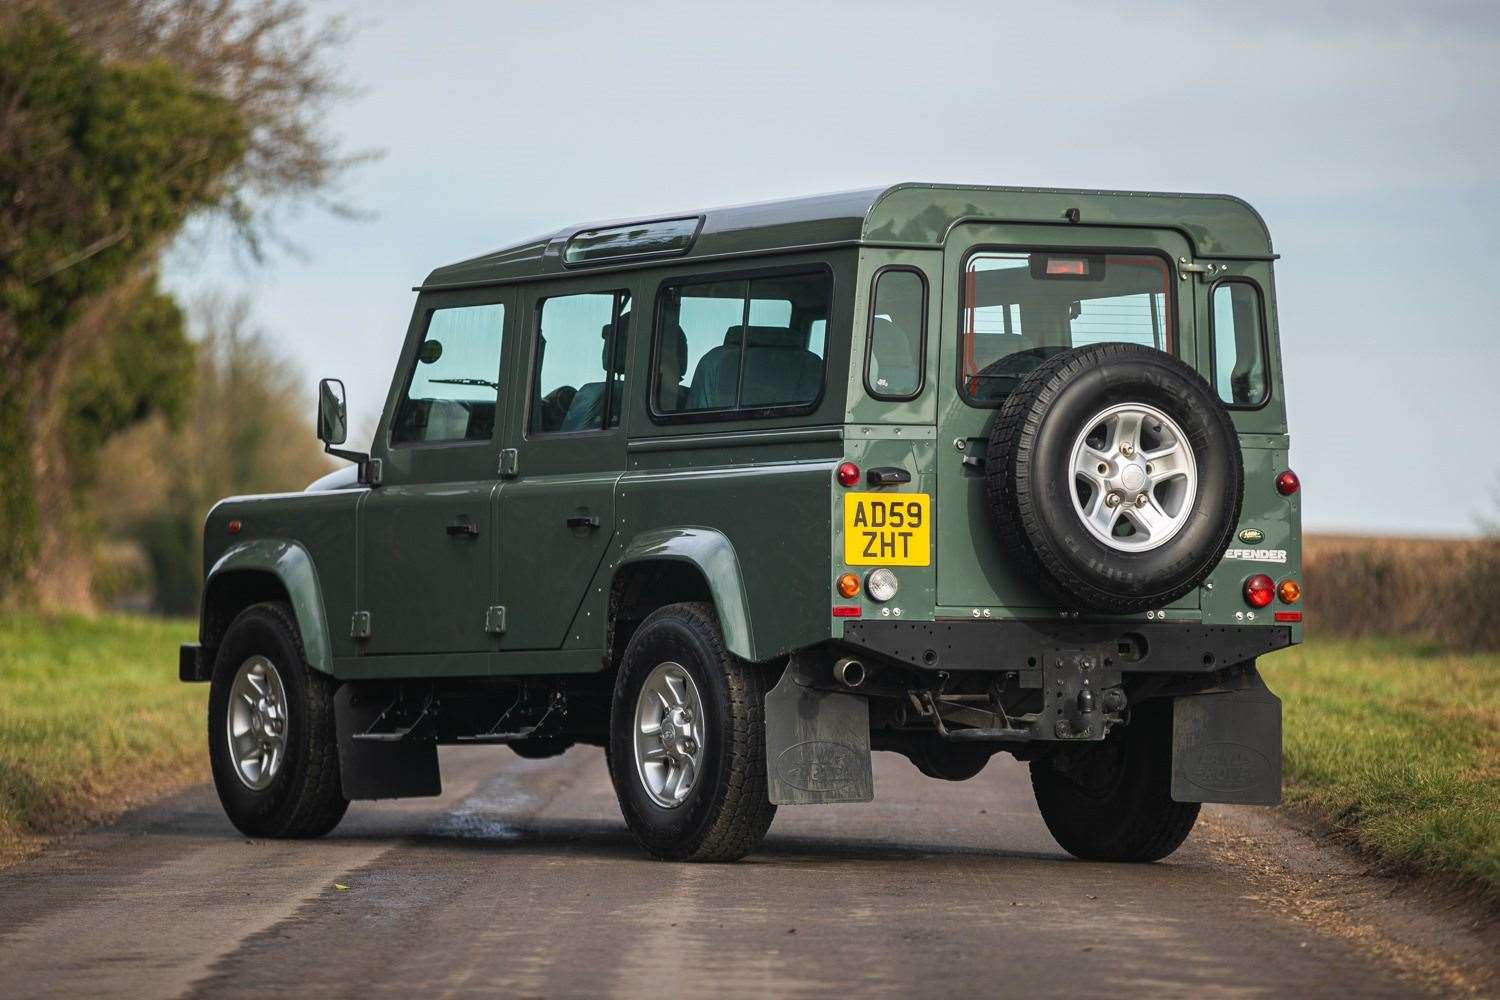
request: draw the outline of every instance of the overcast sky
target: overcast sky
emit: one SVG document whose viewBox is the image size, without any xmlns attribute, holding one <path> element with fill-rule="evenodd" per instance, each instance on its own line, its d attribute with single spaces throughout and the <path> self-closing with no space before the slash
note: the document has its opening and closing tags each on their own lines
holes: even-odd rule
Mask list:
<svg viewBox="0 0 1500 1000">
<path fill-rule="evenodd" d="M 260 323 L 308 379 L 337 374 L 348 384 L 355 424 L 373 427 L 420 282 L 433 267 L 571 223 L 886 184 L 902 180 L 1228 192 L 1247 198 L 1267 218 L 1274 240 L 1294 465 L 1304 480 L 1308 529 L 1402 533 L 1469 533 L 1494 507 L 1500 472 L 1496 275 L 1500 261 L 1500 4 L 1168 4 L 868 3 L 503 4 L 454 2 L 314 4 L 351 14 L 362 28 L 342 56 L 360 95 L 337 110 L 330 124 L 350 148 L 385 152 L 350 176 L 345 197 L 374 217 L 352 222 L 307 209 L 284 226 L 306 257 L 251 269 L 211 245 L 173 254 L 167 280 L 187 297 L 202 289 L 249 290 Z"/>
</svg>

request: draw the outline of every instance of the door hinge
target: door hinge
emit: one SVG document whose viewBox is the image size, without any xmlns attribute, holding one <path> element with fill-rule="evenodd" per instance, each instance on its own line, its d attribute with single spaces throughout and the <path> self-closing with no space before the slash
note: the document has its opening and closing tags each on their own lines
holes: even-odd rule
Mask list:
<svg viewBox="0 0 1500 1000">
<path fill-rule="evenodd" d="M 492 634 L 503 634 L 506 629 L 506 607 L 499 605 L 487 607 L 485 619 L 485 632 Z"/>
<path fill-rule="evenodd" d="M 351 637 L 358 640 L 370 638 L 372 631 L 371 614 L 367 611 L 355 611 L 352 616 L 350 630 Z"/>
<path fill-rule="evenodd" d="M 498 471 L 499 476 L 505 478 L 515 477 L 518 473 L 518 450 L 514 448 L 506 448 L 501 450 L 499 454 Z"/>
<path fill-rule="evenodd" d="M 1198 274 L 1203 282 L 1211 282 L 1218 276 L 1228 270 L 1228 264 L 1218 263 L 1192 263 L 1185 257 L 1178 257 L 1178 264 L 1179 276 L 1181 280 L 1187 280 L 1190 274 Z"/>
</svg>

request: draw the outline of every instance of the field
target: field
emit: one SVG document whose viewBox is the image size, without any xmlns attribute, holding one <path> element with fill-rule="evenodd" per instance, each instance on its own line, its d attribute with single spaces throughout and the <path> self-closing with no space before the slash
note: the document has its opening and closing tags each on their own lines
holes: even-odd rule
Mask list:
<svg viewBox="0 0 1500 1000">
<path fill-rule="evenodd" d="M 1500 903 L 1500 654 L 1457 655 L 1411 640 L 1322 640 L 1266 658 L 1261 665 L 1270 687 L 1284 699 L 1286 801 L 1311 813 L 1332 832 L 1395 871 L 1436 876 L 1473 893 L 1492 906 Z"/>
<path fill-rule="evenodd" d="M 177 645 L 194 637 L 193 623 L 113 616 L 95 618 L 0 615 L 0 865 L 30 851 L 43 837 L 110 816 L 135 801 L 207 776 L 203 747 L 206 687 L 176 681 Z"/>
</svg>

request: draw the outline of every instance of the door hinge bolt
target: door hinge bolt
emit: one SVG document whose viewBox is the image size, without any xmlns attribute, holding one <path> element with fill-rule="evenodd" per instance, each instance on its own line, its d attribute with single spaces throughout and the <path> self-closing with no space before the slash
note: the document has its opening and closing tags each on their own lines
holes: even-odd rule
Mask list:
<svg viewBox="0 0 1500 1000">
<path fill-rule="evenodd" d="M 372 623 L 370 611 L 355 611 L 352 616 L 350 630 L 351 637 L 355 639 L 368 639 L 372 633 Z"/>
<path fill-rule="evenodd" d="M 487 607 L 485 619 L 485 632 L 492 634 L 503 634 L 506 629 L 506 607 L 498 605 Z"/>
</svg>

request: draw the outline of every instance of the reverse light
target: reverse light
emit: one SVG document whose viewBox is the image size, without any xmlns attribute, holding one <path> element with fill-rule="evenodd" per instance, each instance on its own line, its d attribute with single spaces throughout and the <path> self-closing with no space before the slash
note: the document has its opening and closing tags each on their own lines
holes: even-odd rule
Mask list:
<svg viewBox="0 0 1500 1000">
<path fill-rule="evenodd" d="M 1292 470 L 1285 470 L 1277 476 L 1275 483 L 1278 493 L 1284 496 L 1289 496 L 1296 493 L 1300 487 L 1300 479 Z"/>
<path fill-rule="evenodd" d="M 865 579 L 865 589 L 872 600 L 883 603 L 889 601 L 896 595 L 898 588 L 898 582 L 896 576 L 891 570 L 884 568 L 880 568 L 869 571 Z"/>
<path fill-rule="evenodd" d="M 836 579 L 836 591 L 842 598 L 853 598 L 860 592 L 860 580 L 854 573 L 845 572 Z"/>
<path fill-rule="evenodd" d="M 1262 574 L 1257 574 L 1247 579 L 1244 585 L 1244 597 L 1247 604 L 1254 608 L 1263 608 L 1270 604 L 1275 598 L 1275 585 L 1270 577 Z"/>
<path fill-rule="evenodd" d="M 838 466 L 836 474 L 838 482 L 845 487 L 851 487 L 857 484 L 860 478 L 860 469 L 854 462 L 845 461 Z"/>
<path fill-rule="evenodd" d="M 1280 582 L 1277 588 L 1277 593 L 1281 602 L 1285 604 L 1294 604 L 1300 599 L 1301 593 L 1300 585 L 1294 580 L 1287 579 Z"/>
</svg>

